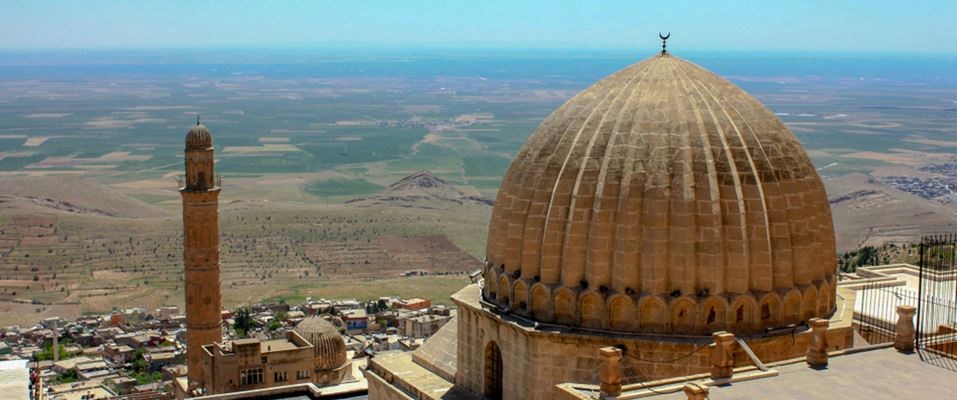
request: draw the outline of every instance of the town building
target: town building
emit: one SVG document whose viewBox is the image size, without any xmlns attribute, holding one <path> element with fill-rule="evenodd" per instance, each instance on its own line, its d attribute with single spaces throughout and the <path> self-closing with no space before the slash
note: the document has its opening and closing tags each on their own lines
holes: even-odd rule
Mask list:
<svg viewBox="0 0 957 400">
<path fill-rule="evenodd" d="M 204 371 L 204 388 L 206 394 L 217 394 L 256 389 L 279 385 L 296 383 L 309 380 L 313 362 L 313 346 L 295 332 L 289 331 L 284 339 L 262 341 L 254 338 L 240 339 L 203 346 L 205 354 L 202 364 Z"/>
<path fill-rule="evenodd" d="M 281 339 L 263 340 L 252 338 L 239 339 L 203 346 L 204 354 L 202 365 L 204 369 L 204 395 L 212 395 L 303 383 L 312 383 L 319 387 L 333 385 L 352 380 L 352 364 L 348 357 L 344 340 L 332 324 L 319 317 L 311 317 L 302 321 L 294 330 L 286 332 L 286 337 Z"/>
<path fill-rule="evenodd" d="M 412 338 L 426 338 L 431 336 L 447 323 L 454 319 L 454 314 L 425 314 L 400 320 L 400 330 L 404 336 Z"/>
<path fill-rule="evenodd" d="M 341 318 L 346 325 L 347 330 L 351 333 L 358 333 L 363 331 L 368 328 L 368 315 L 365 309 L 355 309 L 345 310 L 341 312 Z"/>
<path fill-rule="evenodd" d="M 429 308 L 432 305 L 430 300 L 426 299 L 416 298 L 412 298 L 414 299 L 400 300 L 398 303 L 398 307 L 406 310 L 415 311 Z"/>
</svg>

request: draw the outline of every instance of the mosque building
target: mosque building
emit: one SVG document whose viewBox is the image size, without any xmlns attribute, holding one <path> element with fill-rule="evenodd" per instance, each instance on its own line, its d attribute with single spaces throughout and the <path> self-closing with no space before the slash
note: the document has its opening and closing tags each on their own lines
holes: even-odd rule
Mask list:
<svg viewBox="0 0 957 400">
<path fill-rule="evenodd" d="M 767 107 L 733 83 L 662 49 L 661 53 L 614 73 L 574 96 L 543 121 L 514 159 L 500 187 L 489 226 L 485 265 L 480 282 L 467 286 L 452 297 L 459 310 L 454 336 L 441 333 L 421 347 L 419 357 L 396 354 L 375 357 L 367 373 L 370 399 L 429 398 L 438 386 L 448 388 L 448 398 L 553 399 L 562 382 L 597 382 L 605 351 L 621 353 L 620 369 L 642 381 L 712 372 L 714 333 L 749 350 L 728 355 L 725 368 L 803 357 L 811 343 L 826 336 L 826 352 L 852 346 L 850 316 L 836 312 L 835 241 L 829 205 L 821 178 L 795 136 Z M 423 354 L 454 354 L 453 366 L 444 365 Z"/>
</svg>

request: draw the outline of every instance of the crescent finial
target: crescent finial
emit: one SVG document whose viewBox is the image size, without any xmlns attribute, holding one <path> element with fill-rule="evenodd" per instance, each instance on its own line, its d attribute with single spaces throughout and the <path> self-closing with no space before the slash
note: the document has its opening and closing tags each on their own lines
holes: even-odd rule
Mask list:
<svg viewBox="0 0 957 400">
<path fill-rule="evenodd" d="M 666 35 L 662 35 L 660 31 L 659 32 L 659 37 L 662 41 L 662 49 L 661 54 L 663 55 L 667 54 L 666 45 L 666 40 L 670 38 L 670 30 Z"/>
</svg>

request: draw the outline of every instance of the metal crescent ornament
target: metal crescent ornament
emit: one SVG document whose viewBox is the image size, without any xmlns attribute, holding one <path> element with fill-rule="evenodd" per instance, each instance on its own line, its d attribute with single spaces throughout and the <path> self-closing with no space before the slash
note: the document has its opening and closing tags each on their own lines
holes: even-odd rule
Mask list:
<svg viewBox="0 0 957 400">
<path fill-rule="evenodd" d="M 659 38 L 662 40 L 666 40 L 670 38 L 670 32 L 666 35 L 663 36 L 659 31 Z"/>
</svg>

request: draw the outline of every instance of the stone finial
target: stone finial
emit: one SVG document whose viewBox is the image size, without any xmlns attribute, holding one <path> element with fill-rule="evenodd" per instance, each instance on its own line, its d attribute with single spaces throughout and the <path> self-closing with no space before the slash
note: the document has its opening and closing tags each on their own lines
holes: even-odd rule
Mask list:
<svg viewBox="0 0 957 400">
<path fill-rule="evenodd" d="M 898 350 L 904 352 L 910 352 L 914 350 L 915 334 L 916 330 L 914 324 L 913 317 L 916 312 L 916 307 L 912 305 L 899 305 L 896 309 L 898 316 L 896 327 L 894 347 Z"/>
<path fill-rule="evenodd" d="M 622 356 L 622 350 L 616 347 L 604 347 L 599 350 L 602 361 L 600 369 L 600 391 L 603 396 L 619 396 L 622 392 L 622 383 L 623 376 L 620 364 Z"/>
<path fill-rule="evenodd" d="M 697 383 L 689 383 L 683 386 L 683 390 L 688 400 L 704 400 L 708 399 L 709 393 L 709 389 L 707 386 Z"/>
<path fill-rule="evenodd" d="M 721 331 L 713 333 L 714 342 L 711 354 L 711 379 L 729 378 L 732 376 L 734 361 L 733 355 L 735 343 L 735 335 L 724 331 Z"/>
<path fill-rule="evenodd" d="M 808 321 L 811 328 L 811 338 L 806 355 L 806 362 L 812 366 L 826 366 L 828 363 L 828 355 L 827 351 L 829 346 L 827 336 L 827 332 L 829 325 L 829 320 L 821 318 L 813 318 Z"/>
</svg>

